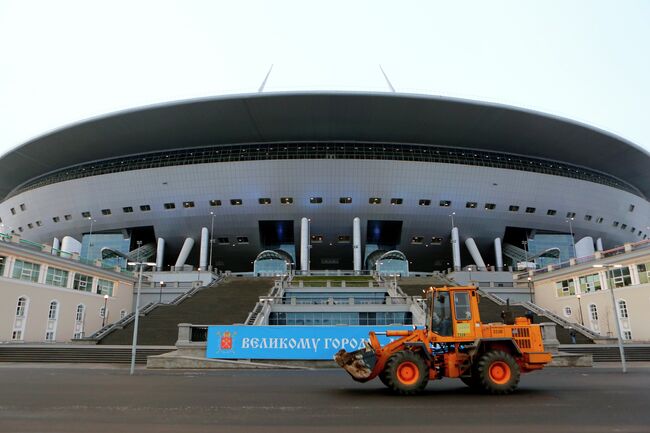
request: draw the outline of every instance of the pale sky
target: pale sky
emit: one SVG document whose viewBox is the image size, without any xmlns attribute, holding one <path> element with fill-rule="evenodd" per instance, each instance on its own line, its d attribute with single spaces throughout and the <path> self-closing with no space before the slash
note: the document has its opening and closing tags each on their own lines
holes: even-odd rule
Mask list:
<svg viewBox="0 0 650 433">
<path fill-rule="evenodd" d="M 223 94 L 256 92 L 272 63 L 274 67 L 264 91 L 299 90 L 389 90 L 377 65 L 382 65 L 396 90 L 505 103 L 570 118 L 607 130 L 650 150 L 650 119 L 647 107 L 650 96 L 650 1 L 550 1 L 314 1 L 61 1 L 0 0 L 0 155 L 35 136 L 87 118 L 119 110 L 161 102 Z"/>
</svg>

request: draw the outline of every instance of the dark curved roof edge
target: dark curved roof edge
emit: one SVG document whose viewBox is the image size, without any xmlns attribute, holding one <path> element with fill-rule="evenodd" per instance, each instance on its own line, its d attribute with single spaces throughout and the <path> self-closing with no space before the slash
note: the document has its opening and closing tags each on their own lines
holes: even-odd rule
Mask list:
<svg viewBox="0 0 650 433">
<path fill-rule="evenodd" d="M 21 184 L 50 172 L 74 165 L 126 155 L 208 145 L 290 141 L 352 141 L 430 144 L 471 149 L 481 149 L 529 156 L 568 163 L 614 176 L 638 188 L 646 197 L 650 196 L 650 154 L 632 142 L 603 130 L 572 120 L 531 110 L 493 103 L 416 94 L 357 92 L 310 91 L 227 95 L 170 102 L 125 110 L 84 120 L 37 137 L 10 151 L 0 157 L 0 195 L 5 196 Z"/>
</svg>

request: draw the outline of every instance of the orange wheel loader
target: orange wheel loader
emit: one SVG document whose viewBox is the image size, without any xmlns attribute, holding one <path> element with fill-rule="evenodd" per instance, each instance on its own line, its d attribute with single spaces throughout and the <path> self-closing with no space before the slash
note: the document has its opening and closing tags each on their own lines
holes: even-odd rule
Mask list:
<svg viewBox="0 0 650 433">
<path fill-rule="evenodd" d="M 333 359 L 357 381 L 366 382 L 378 376 L 382 383 L 395 392 L 406 395 L 419 393 L 425 388 L 429 380 L 446 378 L 458 378 L 469 387 L 493 394 L 508 394 L 517 387 L 521 374 L 541 369 L 551 361 L 551 354 L 544 351 L 540 326 L 534 324 L 526 317 L 512 318 L 510 313 L 504 314 L 504 323 L 481 324 L 478 305 L 479 298 L 476 287 L 442 287 L 425 291 L 427 317 L 424 329 L 386 331 L 385 335 L 394 339 L 382 347 L 377 337 L 380 333 L 370 332 L 366 348 L 353 352 L 339 351 Z"/>
</svg>

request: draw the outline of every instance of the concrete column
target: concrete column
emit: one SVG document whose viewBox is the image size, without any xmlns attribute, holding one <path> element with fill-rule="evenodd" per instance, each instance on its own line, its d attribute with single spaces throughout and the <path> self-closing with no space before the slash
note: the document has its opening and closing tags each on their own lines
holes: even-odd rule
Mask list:
<svg viewBox="0 0 650 433">
<path fill-rule="evenodd" d="M 452 253 L 454 270 L 460 270 L 461 268 L 460 250 L 459 241 L 459 233 L 457 227 L 453 227 L 451 233 Z"/>
<path fill-rule="evenodd" d="M 191 251 L 194 244 L 194 238 L 186 238 L 183 245 L 176 262 L 174 267 L 180 267 L 184 266 L 187 259 Z"/>
<path fill-rule="evenodd" d="M 576 258 L 579 258 L 593 256 L 595 252 L 593 238 L 589 236 L 584 237 L 577 242 L 575 244 Z"/>
<path fill-rule="evenodd" d="M 207 227 L 203 227 L 201 230 L 200 258 L 199 267 L 203 270 L 207 270 L 209 239 L 209 233 Z"/>
<path fill-rule="evenodd" d="M 470 237 L 466 239 L 465 244 L 469 251 L 475 263 L 479 270 L 485 270 L 486 268 L 485 264 L 473 238 Z"/>
<path fill-rule="evenodd" d="M 597 238 L 596 243 L 596 250 L 599 251 L 603 251 L 603 247 L 602 238 Z"/>
<path fill-rule="evenodd" d="M 300 251 L 301 271 L 309 271 L 309 220 L 305 217 L 301 218 Z"/>
<path fill-rule="evenodd" d="M 53 240 L 52 245 L 52 255 L 58 255 L 59 253 L 59 251 L 54 251 L 56 250 L 60 250 L 61 248 L 61 244 L 58 238 L 56 236 Z"/>
<path fill-rule="evenodd" d="M 74 254 L 80 254 L 81 250 L 81 243 L 73 237 L 69 236 L 65 236 L 62 240 L 61 246 L 61 250 L 67 253 Z"/>
<path fill-rule="evenodd" d="M 498 271 L 502 271 L 503 270 L 503 266 L 502 245 L 501 240 L 498 236 L 494 241 L 496 267 Z"/>
<path fill-rule="evenodd" d="M 156 263 L 156 270 L 159 271 L 163 271 L 164 262 L 163 264 L 164 257 L 165 241 L 163 238 L 158 238 L 157 241 Z"/>
<path fill-rule="evenodd" d="M 353 271 L 357 272 L 361 271 L 361 243 L 360 220 L 359 216 L 353 219 Z"/>
</svg>

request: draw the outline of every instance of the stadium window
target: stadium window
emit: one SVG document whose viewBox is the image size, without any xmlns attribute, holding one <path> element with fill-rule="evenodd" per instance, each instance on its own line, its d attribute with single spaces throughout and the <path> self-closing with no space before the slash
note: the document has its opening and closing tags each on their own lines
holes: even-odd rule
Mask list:
<svg viewBox="0 0 650 433">
<path fill-rule="evenodd" d="M 218 244 L 222 245 L 226 245 L 230 243 L 228 237 L 218 237 L 217 240 Z"/>
<path fill-rule="evenodd" d="M 236 238 L 237 242 L 237 243 L 242 244 L 248 244 L 249 242 L 249 241 L 248 237 L 244 236 L 240 236 Z"/>
<path fill-rule="evenodd" d="M 175 203 L 171 203 L 165 203 L 164 205 L 164 209 L 169 210 L 175 209 Z"/>
<path fill-rule="evenodd" d="M 633 212 L 635 208 L 635 205 L 631 204 L 629 206 L 629 212 Z M 22 210 L 24 210 L 23 208 Z"/>
<path fill-rule="evenodd" d="M 56 216 L 57 217 L 52 217 L 52 219 L 54 223 L 58 223 L 60 221 L 60 217 Z"/>
<path fill-rule="evenodd" d="M 494 210 L 496 208 L 496 204 L 492 203 L 485 203 L 485 210 Z"/>
<path fill-rule="evenodd" d="M 403 199 L 401 198 L 392 198 L 391 201 L 391 205 L 399 205 L 403 204 Z"/>
<path fill-rule="evenodd" d="M 146 212 L 151 210 L 151 209 L 150 205 L 141 205 L 139 206 L 140 210 L 141 211 Z"/>
<path fill-rule="evenodd" d="M 293 204 L 294 200 L 293 201 L 293 197 L 281 197 L 280 202 L 285 205 Z"/>
<path fill-rule="evenodd" d="M 101 211 L 102 215 L 111 215 L 111 210 L 109 209 L 102 209 Z"/>
<path fill-rule="evenodd" d="M 627 228 L 627 224 L 621 224 L 620 228 L 621 230 L 625 230 Z"/>
<path fill-rule="evenodd" d="M 633 233 L 637 230 L 636 229 L 635 227 L 631 227 L 630 231 Z"/>
<path fill-rule="evenodd" d="M 447 200 L 440 200 L 439 202 L 439 206 L 442 207 L 450 207 L 451 205 L 451 201 Z"/>
<path fill-rule="evenodd" d="M 536 208 L 532 207 L 526 207 L 525 212 L 526 213 L 534 213 L 536 212 Z"/>
<path fill-rule="evenodd" d="M 472 209 L 477 207 L 477 202 L 467 202 L 466 204 L 466 208 L 472 208 Z"/>
<path fill-rule="evenodd" d="M 33 229 L 33 225 L 32 223 L 28 223 L 27 225 L 29 229 Z"/>
<path fill-rule="evenodd" d="M 91 217 L 91 213 L 88 211 L 84 211 L 86 212 L 82 212 L 81 214 L 83 218 L 89 218 Z"/>
<path fill-rule="evenodd" d="M 323 198 L 321 197 L 310 197 L 310 203 L 313 204 L 321 204 L 323 202 Z"/>
<path fill-rule="evenodd" d="M 575 218 L 576 214 L 575 212 L 567 212 L 566 217 L 567 218 Z"/>
<path fill-rule="evenodd" d="M 258 200 L 259 204 L 264 205 L 270 205 L 271 203 L 271 199 L 269 198 L 259 198 Z"/>
<path fill-rule="evenodd" d="M 420 199 L 419 202 L 419 206 L 430 206 L 431 204 L 431 200 L 427 199 Z"/>
<path fill-rule="evenodd" d="M 243 204 L 243 203 L 242 199 L 231 199 L 230 202 L 231 205 L 234 206 L 238 206 Z"/>
<path fill-rule="evenodd" d="M 22 226 L 19 226 L 18 229 L 20 233 L 21 231 L 21 234 L 24 230 Z"/>
<path fill-rule="evenodd" d="M 613 221 L 612 226 L 614 227 L 618 227 L 619 223 L 618 221 Z"/>
<path fill-rule="evenodd" d="M 557 211 L 552 209 L 548 209 L 547 211 L 547 215 L 550 216 L 555 216 L 557 212 Z"/>
<path fill-rule="evenodd" d="M 192 201 L 187 201 L 183 202 L 183 207 L 186 208 L 193 208 L 195 207 L 195 203 Z"/>
<path fill-rule="evenodd" d="M 411 244 L 422 244 L 423 242 L 424 237 L 422 236 L 413 236 L 411 240 Z"/>
<path fill-rule="evenodd" d="M 338 243 L 350 243 L 351 237 L 348 235 L 339 235 L 338 238 Z"/>
<path fill-rule="evenodd" d="M 311 235 L 311 242 L 314 243 L 322 243 L 324 238 L 323 235 Z"/>
<path fill-rule="evenodd" d="M 369 204 L 381 204 L 381 198 L 377 197 L 373 197 L 369 198 Z"/>
<path fill-rule="evenodd" d="M 350 197 L 340 197 L 339 202 L 341 204 L 351 204 L 352 202 L 352 198 Z"/>
<path fill-rule="evenodd" d="M 122 209 L 124 213 L 132 213 L 133 211 L 133 207 L 127 206 L 129 207 L 123 207 Z"/>
<path fill-rule="evenodd" d="M 16 215 L 16 211 L 15 208 L 11 208 L 10 211 L 12 214 L 12 215 Z"/>
<path fill-rule="evenodd" d="M 23 203 L 19 205 L 21 211 L 25 211 L 26 209 L 26 207 L 24 203 Z M 633 209 L 633 205 L 631 210 L 632 211 Z"/>
<path fill-rule="evenodd" d="M 441 245 L 443 240 L 442 237 L 432 237 L 432 242 L 431 240 L 432 245 Z"/>
<path fill-rule="evenodd" d="M 72 215 L 68 214 L 66 214 L 65 216 L 64 214 L 64 218 L 67 222 L 68 221 L 72 219 Z"/>
<path fill-rule="evenodd" d="M 590 215 L 585 215 L 584 219 L 586 220 L 584 221 L 590 221 L 592 220 L 592 216 Z"/>
<path fill-rule="evenodd" d="M 222 205 L 221 200 L 218 200 L 214 199 L 209 201 L 209 205 L 212 207 L 220 206 Z"/>
<path fill-rule="evenodd" d="M 41 227 L 42 225 L 42 221 L 39 220 L 35 222 L 36 226 Z"/>
<path fill-rule="evenodd" d="M 509 211 L 513 212 L 517 212 L 519 210 L 519 206 L 515 205 L 510 205 L 509 207 Z"/>
<path fill-rule="evenodd" d="M 597 218 L 596 222 L 599 224 L 603 223 L 604 219 L 602 217 L 598 217 L 600 218 Z"/>
</svg>

